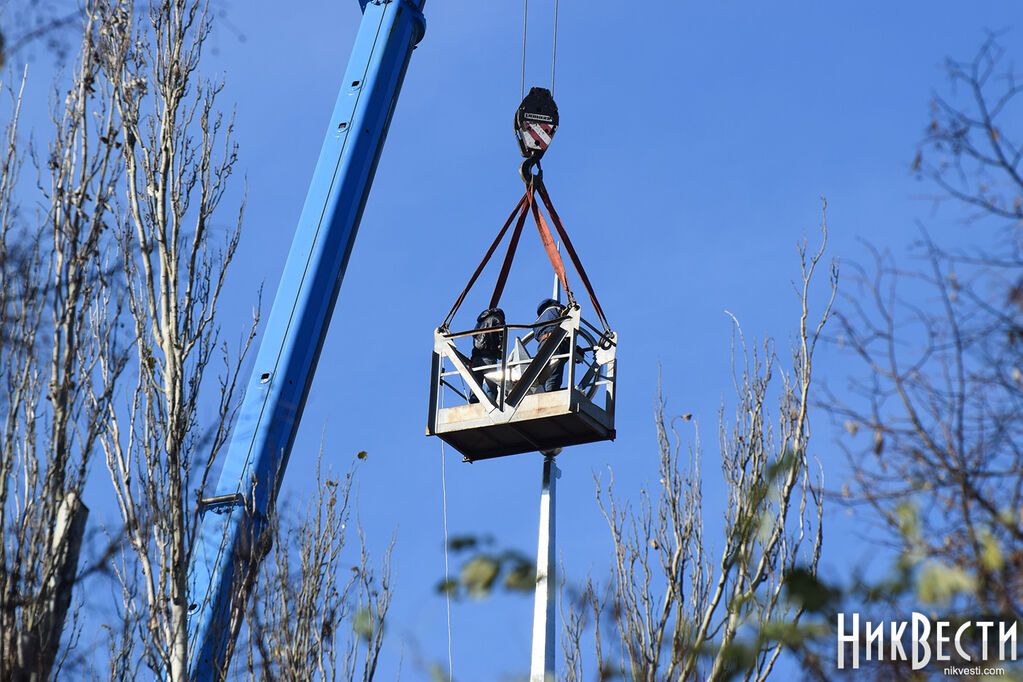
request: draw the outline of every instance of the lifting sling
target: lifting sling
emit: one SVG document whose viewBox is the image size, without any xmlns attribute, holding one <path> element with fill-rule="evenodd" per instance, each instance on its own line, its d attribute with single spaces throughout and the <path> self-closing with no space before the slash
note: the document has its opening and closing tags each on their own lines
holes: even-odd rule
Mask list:
<svg viewBox="0 0 1023 682">
<path fill-rule="evenodd" d="M 605 333 L 609 333 L 611 329 L 584 267 L 543 182 L 542 174 L 530 176 L 526 190 L 505 222 L 441 325 L 441 329 L 448 329 L 455 315 L 514 222 L 514 227 L 489 305 L 491 309 L 499 305 L 527 216 L 532 215 L 547 254 L 556 275 L 565 291 L 570 303 L 575 303 L 575 297 L 569 284 L 564 264 L 539 204 L 542 202 L 557 232 L 588 295 Z"/>
</svg>

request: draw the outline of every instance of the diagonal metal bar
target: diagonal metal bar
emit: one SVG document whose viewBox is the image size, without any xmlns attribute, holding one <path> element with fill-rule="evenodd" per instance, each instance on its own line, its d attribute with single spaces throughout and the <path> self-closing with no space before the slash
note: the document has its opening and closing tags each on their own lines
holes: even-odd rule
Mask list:
<svg viewBox="0 0 1023 682">
<path fill-rule="evenodd" d="M 569 316 L 562 323 L 540 346 L 536 355 L 524 371 L 522 376 L 508 395 L 505 402 L 506 407 L 517 408 L 548 364 L 551 359 L 557 352 L 558 347 L 569 334 L 570 328 L 566 328 L 572 321 Z"/>
<path fill-rule="evenodd" d="M 482 404 L 490 406 L 491 410 L 498 408 L 486 393 L 470 368 L 471 360 L 459 351 L 455 346 L 453 342 L 442 337 L 438 337 L 435 350 L 449 359 L 455 369 L 474 395 L 479 399 Z"/>
</svg>

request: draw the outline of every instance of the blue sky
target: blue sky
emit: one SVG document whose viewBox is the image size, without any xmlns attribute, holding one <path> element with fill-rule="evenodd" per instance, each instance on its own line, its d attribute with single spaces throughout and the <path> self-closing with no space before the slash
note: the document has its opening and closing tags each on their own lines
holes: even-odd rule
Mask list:
<svg viewBox="0 0 1023 682">
<path fill-rule="evenodd" d="M 863 258 L 862 239 L 902 252 L 923 220 L 939 239 L 962 240 L 964 228 L 920 198 L 927 190 L 909 171 L 932 91 L 943 86 L 941 63 L 947 55 L 970 58 L 988 30 L 1018 26 L 1021 14 L 1014 2 L 573 2 L 561 1 L 557 89 L 562 125 L 544 163 L 547 183 L 620 340 L 617 442 L 572 448 L 560 460 L 558 544 L 570 580 L 607 575 L 609 536 L 594 499 L 592 475 L 613 467 L 620 494 L 632 496 L 656 481 L 657 451 L 652 418 L 659 370 L 671 412 L 693 412 L 704 436 L 706 517 L 721 517 L 715 433 L 718 409 L 729 393 L 730 310 L 750 337 L 775 336 L 783 352 L 796 325 L 797 241 L 817 238 L 821 195 L 828 197 L 832 257 Z M 377 555 L 396 531 L 395 600 L 380 679 L 424 679 L 416 657 L 437 662 L 446 656 L 444 600 L 433 591 L 443 573 L 440 442 L 424 437 L 432 333 L 521 192 L 511 117 L 519 99 L 522 5 L 514 2 L 435 1 L 427 4 L 427 36 L 413 55 L 285 480 L 285 498 L 302 499 L 311 493 L 319 444 L 335 470 L 345 470 L 356 451 L 368 451 L 357 482 L 360 517 Z M 312 0 L 284 5 L 266 0 L 230 1 L 205 69 L 227 79 L 222 104 L 235 107 L 248 193 L 244 234 L 222 309 L 226 338 L 245 324 L 261 283 L 268 312 L 360 16 L 356 0 Z M 448 522 L 452 534 L 493 534 L 501 546 L 535 551 L 541 459 L 531 454 L 468 466 L 447 451 Z M 485 681 L 523 673 L 528 667 L 531 599 L 500 596 L 486 601 L 455 604 L 453 615 L 455 678 Z M 550 289 L 550 269 L 535 238 L 527 232 L 504 302 L 510 318 L 530 321 L 537 299 Z M 532 0 L 527 84 L 549 84 L 552 0 Z M 856 528 L 832 511 L 824 562 L 830 568 L 868 553 L 842 540 Z M 842 461 L 823 416 L 817 416 L 814 449 L 833 488 L 841 481 Z M 847 368 L 839 355 L 824 354 L 817 375 L 838 382 Z M 109 515 L 99 482 L 88 501 L 98 516 Z M 49 94 L 43 80 L 34 81 L 32 95 L 43 103 Z"/>
</svg>

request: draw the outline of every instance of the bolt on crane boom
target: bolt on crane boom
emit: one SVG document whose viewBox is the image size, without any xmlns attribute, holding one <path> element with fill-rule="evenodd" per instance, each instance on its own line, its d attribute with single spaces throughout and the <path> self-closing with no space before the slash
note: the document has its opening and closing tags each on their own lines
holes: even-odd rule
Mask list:
<svg viewBox="0 0 1023 682">
<path fill-rule="evenodd" d="M 413 48 L 424 37 L 425 25 L 422 10 L 425 0 L 360 0 L 363 16 L 249 381 L 217 484 L 200 501 L 201 519 L 190 566 L 190 679 L 198 681 L 221 679 L 229 663 L 229 645 L 236 636 L 255 571 L 265 550 L 264 533 L 278 492 L 382 148 Z"/>
</svg>

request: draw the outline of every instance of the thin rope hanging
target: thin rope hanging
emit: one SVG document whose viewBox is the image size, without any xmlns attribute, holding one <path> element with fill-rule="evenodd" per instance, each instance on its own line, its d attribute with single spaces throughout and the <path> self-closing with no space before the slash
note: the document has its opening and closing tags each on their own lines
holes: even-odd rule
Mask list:
<svg viewBox="0 0 1023 682">
<path fill-rule="evenodd" d="M 528 9 L 528 0 L 524 0 L 523 11 L 523 34 L 522 47 L 521 72 L 520 99 L 525 96 L 526 64 L 527 58 Z M 557 44 L 560 0 L 555 0 L 554 13 L 553 38 L 551 77 L 551 86 L 550 90 L 553 96 L 555 89 L 555 85 L 557 54 Z"/>
<path fill-rule="evenodd" d="M 553 98 L 555 91 L 556 61 L 557 63 L 557 40 L 558 30 L 559 4 L 560 0 L 555 0 L 554 27 L 553 43 L 552 64 L 551 87 L 551 93 Z"/>
<path fill-rule="evenodd" d="M 525 96 L 525 80 L 526 64 L 527 42 L 528 14 L 528 0 L 524 0 L 523 23 L 522 59 L 521 70 L 521 78 L 520 99 Z"/>
<path fill-rule="evenodd" d="M 444 576 L 446 588 L 445 592 L 447 616 L 447 645 L 449 682 L 453 682 L 452 628 L 449 565 L 449 544 L 446 484 L 446 467 L 445 462 L 446 456 L 444 441 L 441 441 L 441 470 L 444 546 Z"/>
</svg>

